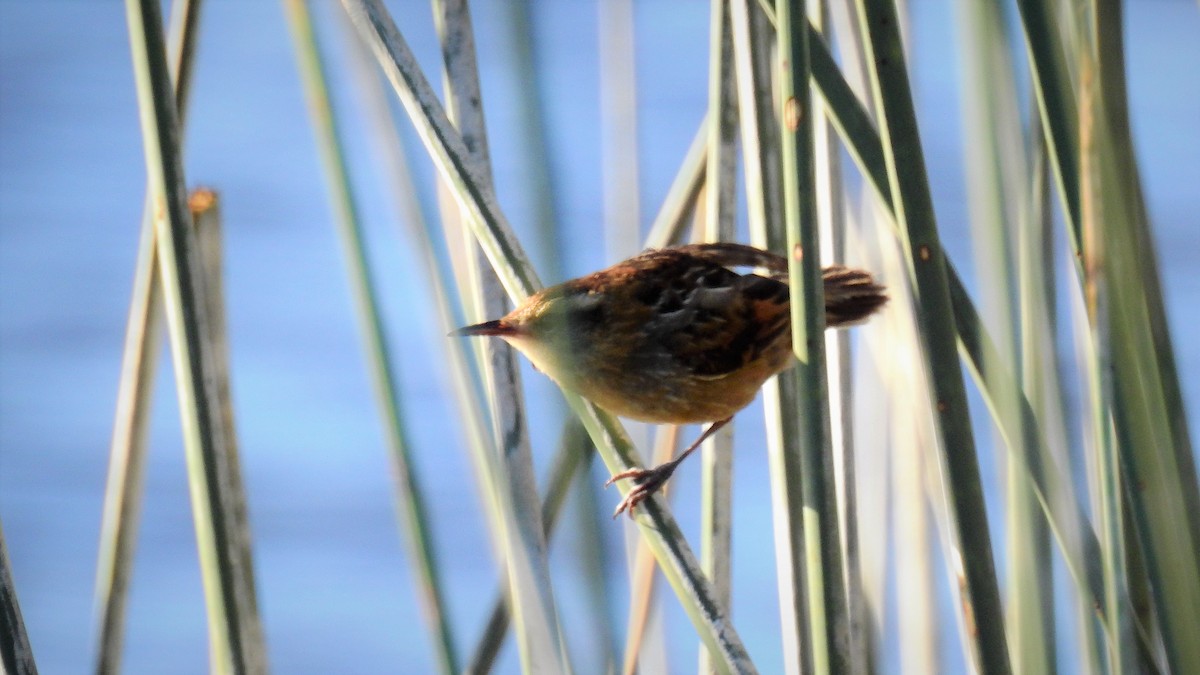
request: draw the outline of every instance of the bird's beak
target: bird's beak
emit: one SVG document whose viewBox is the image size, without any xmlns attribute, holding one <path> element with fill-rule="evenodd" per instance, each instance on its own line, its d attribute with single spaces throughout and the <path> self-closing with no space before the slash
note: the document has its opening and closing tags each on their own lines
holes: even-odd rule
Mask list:
<svg viewBox="0 0 1200 675">
<path fill-rule="evenodd" d="M 509 337 L 518 334 L 519 330 L 516 326 L 506 323 L 502 320 L 495 320 L 464 327 L 451 332 L 448 336 L 490 336 Z"/>
</svg>

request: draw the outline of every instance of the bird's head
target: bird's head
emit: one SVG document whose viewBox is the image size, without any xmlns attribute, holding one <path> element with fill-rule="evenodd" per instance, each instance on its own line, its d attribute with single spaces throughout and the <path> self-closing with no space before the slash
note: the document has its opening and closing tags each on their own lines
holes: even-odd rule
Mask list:
<svg viewBox="0 0 1200 675">
<path fill-rule="evenodd" d="M 523 353 L 540 370 L 561 383 L 570 384 L 578 375 L 579 355 L 588 353 L 594 343 L 593 337 L 603 325 L 605 313 L 604 295 L 568 283 L 548 288 L 532 296 L 503 318 L 467 326 L 451 333 L 452 336 L 491 336 L 500 337 Z"/>
</svg>

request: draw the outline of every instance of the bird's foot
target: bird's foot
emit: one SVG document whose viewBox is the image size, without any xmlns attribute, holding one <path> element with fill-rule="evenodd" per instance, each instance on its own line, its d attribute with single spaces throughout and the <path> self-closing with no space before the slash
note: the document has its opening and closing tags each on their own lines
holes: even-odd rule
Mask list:
<svg viewBox="0 0 1200 675">
<path fill-rule="evenodd" d="M 606 488 L 617 481 L 627 479 L 633 479 L 636 483 L 635 487 L 629 492 L 617 507 L 613 514 L 614 519 L 623 512 L 627 512 L 632 519 L 635 508 L 664 485 L 672 475 L 676 467 L 675 463 L 666 463 L 650 469 L 635 468 L 624 471 L 613 476 L 604 484 Z"/>
</svg>

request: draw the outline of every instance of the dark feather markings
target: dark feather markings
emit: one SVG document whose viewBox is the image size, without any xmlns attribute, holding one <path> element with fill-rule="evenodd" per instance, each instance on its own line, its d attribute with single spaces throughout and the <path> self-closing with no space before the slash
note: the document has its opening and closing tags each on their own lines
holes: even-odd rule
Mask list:
<svg viewBox="0 0 1200 675">
<path fill-rule="evenodd" d="M 780 256 L 742 244 L 716 243 L 647 251 L 616 267 L 568 282 L 564 286 L 577 293 L 602 294 L 646 307 L 648 321 L 641 325 L 644 350 L 627 356 L 637 360 L 669 357 L 684 371 L 703 378 L 717 378 L 736 371 L 785 337 L 790 328 L 789 303 L 790 291 L 786 282 L 787 260 Z M 823 270 L 827 326 L 838 327 L 862 321 L 888 300 L 882 287 L 874 283 L 870 273 L 833 265 Z M 602 330 L 617 329 L 604 323 L 608 318 L 598 313 L 580 322 Z M 739 274 L 728 267 L 759 267 L 769 270 L 770 276 Z"/>
<path fill-rule="evenodd" d="M 789 289 L 785 283 L 778 279 L 762 277 L 757 275 L 743 275 L 742 292 L 749 300 L 762 301 L 772 301 L 778 304 L 785 304 L 789 302 Z"/>
<path fill-rule="evenodd" d="M 875 283 L 871 273 L 838 265 L 832 265 L 822 270 L 826 307 L 826 324 L 830 327 L 844 327 L 862 322 L 888 302 L 884 287 Z M 679 247 L 673 250 L 685 252 L 695 258 L 712 262 L 728 267 L 759 267 L 767 269 L 771 273 L 770 278 L 783 284 L 783 294 L 787 295 L 787 280 L 788 262 L 786 258 L 767 251 L 736 243 L 722 242 L 718 243 L 696 244 Z M 757 292 L 769 292 L 765 287 Z"/>
<path fill-rule="evenodd" d="M 775 280 L 751 274 L 742 276 L 725 266 L 762 264 L 764 253 L 749 247 L 723 245 L 697 245 L 647 252 L 627 262 L 632 273 L 652 275 L 668 283 L 642 284 L 632 299 L 651 308 L 661 319 L 646 326 L 646 340 L 658 348 L 654 351 L 669 357 L 685 370 L 703 378 L 715 378 L 734 372 L 756 357 L 788 327 L 787 314 L 788 287 Z"/>
</svg>

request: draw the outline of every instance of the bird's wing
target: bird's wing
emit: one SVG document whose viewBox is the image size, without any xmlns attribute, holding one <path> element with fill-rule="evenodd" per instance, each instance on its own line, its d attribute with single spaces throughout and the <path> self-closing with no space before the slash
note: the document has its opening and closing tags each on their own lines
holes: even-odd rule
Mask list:
<svg viewBox="0 0 1200 675">
<path fill-rule="evenodd" d="M 655 351 L 670 358 L 678 368 L 702 378 L 719 378 L 734 372 L 756 357 L 789 327 L 788 287 L 777 280 L 755 275 L 739 275 L 712 258 L 689 255 L 686 264 L 669 263 L 674 268 L 661 275 L 664 282 L 656 285 L 657 293 L 642 300 L 652 300 L 653 320 L 647 323 L 646 338 Z M 687 255 L 693 246 L 675 250 Z"/>
<path fill-rule="evenodd" d="M 672 249 L 684 253 L 692 257 L 727 267 L 762 267 L 773 273 L 786 273 L 788 269 L 788 261 L 783 257 L 765 250 L 746 245 L 729 242 L 716 242 L 685 245 Z"/>
</svg>

